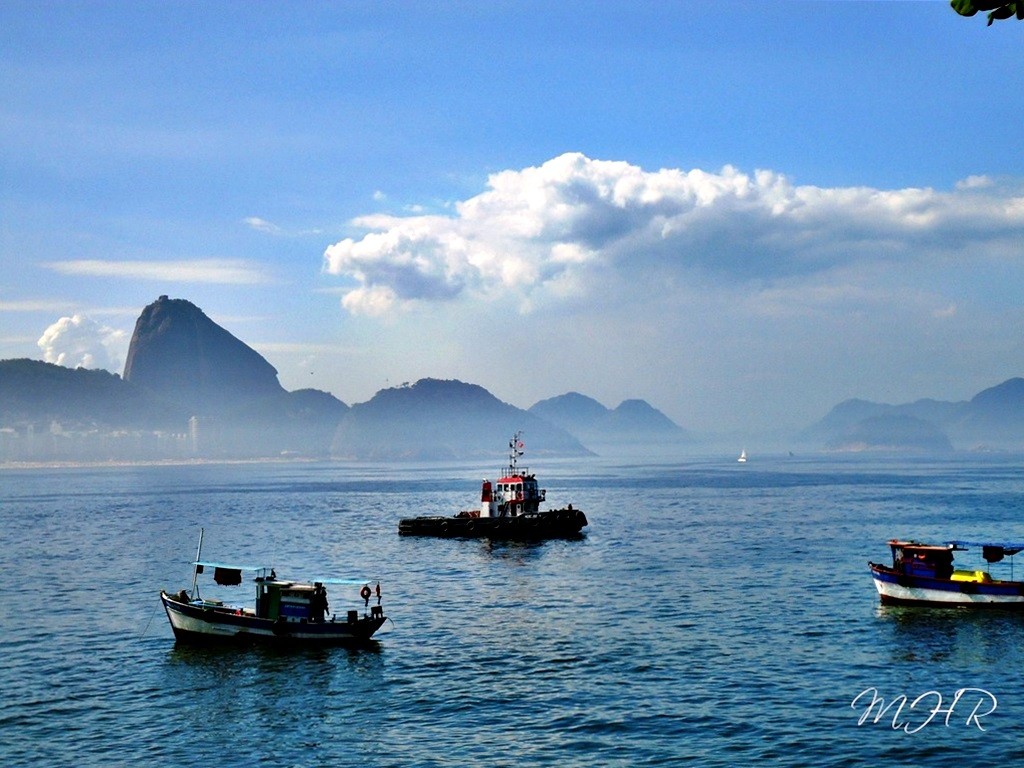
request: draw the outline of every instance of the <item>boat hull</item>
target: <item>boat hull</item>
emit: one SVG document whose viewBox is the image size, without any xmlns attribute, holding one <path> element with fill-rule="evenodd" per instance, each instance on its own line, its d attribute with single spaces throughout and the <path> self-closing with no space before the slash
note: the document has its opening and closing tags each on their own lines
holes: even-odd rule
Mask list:
<svg viewBox="0 0 1024 768">
<path fill-rule="evenodd" d="M 459 516 L 451 517 L 429 516 L 402 519 L 399 524 L 399 534 L 405 536 L 418 536 L 452 538 L 485 538 L 503 540 L 530 540 L 556 538 L 571 538 L 580 536 L 582 530 L 588 523 L 586 516 L 581 510 L 564 509 L 525 514 L 514 517 L 479 517 Z"/>
<path fill-rule="evenodd" d="M 256 644 L 260 643 L 290 645 L 344 645 L 366 643 L 387 620 L 382 612 L 375 609 L 371 615 L 357 616 L 347 621 L 330 620 L 311 622 L 274 621 L 256 616 L 250 612 L 203 602 L 182 602 L 174 596 L 161 591 L 161 599 L 177 642 L 195 644 Z"/>
<path fill-rule="evenodd" d="M 916 576 L 900 573 L 887 566 L 870 563 L 873 579 L 882 604 L 945 607 L 992 607 L 1024 611 L 1024 582 L 1010 581 L 957 581 L 925 576 Z"/>
</svg>

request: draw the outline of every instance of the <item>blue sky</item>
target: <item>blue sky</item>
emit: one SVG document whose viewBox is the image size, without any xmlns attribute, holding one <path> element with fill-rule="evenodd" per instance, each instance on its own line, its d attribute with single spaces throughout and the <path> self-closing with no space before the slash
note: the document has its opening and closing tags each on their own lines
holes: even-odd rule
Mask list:
<svg viewBox="0 0 1024 768">
<path fill-rule="evenodd" d="M 957 401 L 1024 371 L 1024 154 L 1016 137 L 1024 120 L 1024 23 L 959 18 L 944 2 L 243 3 L 11 2 L 0 3 L 0 358 L 26 357 L 121 371 L 134 319 L 159 294 L 188 299 L 274 364 L 285 388 L 318 387 L 354 404 L 382 388 L 429 376 L 474 382 L 520 408 L 567 391 L 581 391 L 612 407 L 627 398 L 644 398 L 687 429 L 743 436 L 807 426 L 848 396 L 899 403 L 923 397 Z"/>
</svg>

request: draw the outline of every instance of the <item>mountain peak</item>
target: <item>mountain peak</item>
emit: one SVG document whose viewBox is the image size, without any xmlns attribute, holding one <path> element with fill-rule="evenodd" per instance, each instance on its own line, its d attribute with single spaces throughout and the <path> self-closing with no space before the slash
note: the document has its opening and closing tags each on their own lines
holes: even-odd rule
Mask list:
<svg viewBox="0 0 1024 768">
<path fill-rule="evenodd" d="M 195 305 L 184 299 L 171 299 L 164 295 L 143 309 L 133 333 L 124 371 L 124 380 L 146 388 L 169 400 L 186 406 L 198 412 L 210 412 L 235 406 L 244 401 L 283 393 L 274 367 L 255 351 L 210 319 Z"/>
<path fill-rule="evenodd" d="M 378 391 L 370 401 L 352 406 L 338 427 L 332 448 L 333 456 L 376 460 L 412 459 L 421 460 L 456 459 L 503 456 L 505 443 L 510 435 L 520 430 L 525 431 L 531 455 L 555 454 L 580 456 L 590 453 L 573 436 L 533 414 L 501 401 L 481 386 L 460 381 L 425 378 L 416 382 Z"/>
<path fill-rule="evenodd" d="M 607 419 L 610 412 L 606 407 L 594 399 L 574 391 L 565 394 L 540 401 L 532 406 L 529 410 L 537 415 L 565 428 L 570 425 L 577 427 L 589 428 Z"/>
<path fill-rule="evenodd" d="M 971 399 L 970 404 L 983 407 L 994 405 L 1019 405 L 1024 404 L 1024 378 L 1015 377 L 980 392 Z"/>
<path fill-rule="evenodd" d="M 654 440 L 689 440 L 689 434 L 644 400 L 636 399 L 627 399 L 612 411 L 596 400 L 573 391 L 565 394 L 540 401 L 530 408 L 529 412 L 547 420 L 579 438 L 585 443 L 600 443 L 647 442 Z"/>
</svg>

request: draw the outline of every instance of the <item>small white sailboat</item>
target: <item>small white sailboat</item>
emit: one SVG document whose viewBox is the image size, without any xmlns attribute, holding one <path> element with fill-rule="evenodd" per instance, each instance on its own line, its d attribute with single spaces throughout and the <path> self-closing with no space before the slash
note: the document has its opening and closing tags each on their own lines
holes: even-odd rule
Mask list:
<svg viewBox="0 0 1024 768">
<path fill-rule="evenodd" d="M 737 460 L 738 462 L 743 463 L 747 462 L 747 455 L 745 449 L 742 449 L 740 455 Z"/>
</svg>

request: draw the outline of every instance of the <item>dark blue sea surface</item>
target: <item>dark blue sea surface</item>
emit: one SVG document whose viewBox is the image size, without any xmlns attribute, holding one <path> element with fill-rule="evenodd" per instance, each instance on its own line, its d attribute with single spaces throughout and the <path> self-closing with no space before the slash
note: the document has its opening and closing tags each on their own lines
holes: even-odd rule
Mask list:
<svg viewBox="0 0 1024 768">
<path fill-rule="evenodd" d="M 398 518 L 415 514 L 448 514 L 476 505 L 480 480 L 500 465 L 386 466 L 303 463 L 0 469 L 0 691 L 0 765 L 337 766 L 873 765 L 955 766 L 1024 763 L 1024 617 L 1004 612 L 882 608 L 866 564 L 889 559 L 888 538 L 1024 540 L 1024 471 L 1016 456 L 965 456 L 932 461 L 791 457 L 689 461 L 653 465 L 533 461 L 552 507 L 571 502 L 587 512 L 590 524 L 582 540 L 522 544 L 398 537 Z M 297 651 L 199 649 L 176 646 L 157 592 L 188 588 L 200 528 L 205 529 L 204 559 L 274 566 L 282 577 L 351 576 L 381 581 L 388 623 L 370 648 Z M 357 587 L 332 587 L 329 601 L 339 615 L 358 603 Z M 237 588 L 208 587 L 203 594 L 251 604 L 250 584 Z M 905 694 L 907 706 L 862 718 L 873 695 L 890 702 Z M 992 573 L 1008 577 L 1010 564 L 998 563 Z M 969 689 L 947 716 L 956 691 Z M 1024 552 L 1015 566 L 1024 578 Z"/>
</svg>

